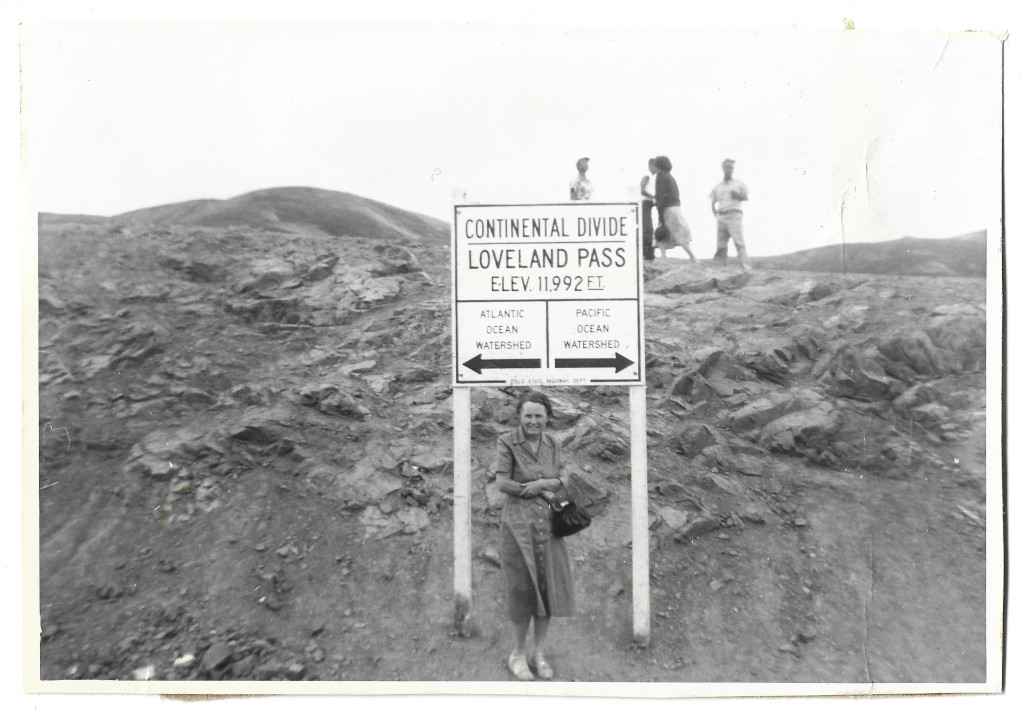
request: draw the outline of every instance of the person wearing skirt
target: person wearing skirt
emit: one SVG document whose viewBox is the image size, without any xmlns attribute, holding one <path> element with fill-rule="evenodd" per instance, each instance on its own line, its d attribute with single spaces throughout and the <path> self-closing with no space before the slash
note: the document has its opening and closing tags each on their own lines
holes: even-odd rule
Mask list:
<svg viewBox="0 0 1024 713">
<path fill-rule="evenodd" d="M 655 175 L 657 170 L 654 165 L 654 157 L 648 160 L 648 174 L 642 177 L 640 187 L 642 198 L 642 254 L 645 261 L 653 260 L 655 256 L 655 244 L 653 218 L 653 213 L 656 196 L 648 190 L 651 175 Z"/>
<path fill-rule="evenodd" d="M 544 654 L 551 618 L 573 616 L 575 612 L 574 590 L 569 558 L 564 539 L 552 536 L 553 511 L 546 498 L 554 494 L 555 489 L 567 485 L 560 443 L 544 430 L 553 411 L 548 396 L 532 390 L 519 399 L 516 412 L 519 424 L 516 430 L 498 438 L 494 470 L 498 489 L 507 495 L 500 526 L 500 556 L 506 583 L 508 614 L 514 629 L 514 648 L 508 660 L 508 666 L 514 677 L 520 680 L 533 680 L 534 676 L 547 680 L 555 674 Z M 527 653 L 527 636 L 532 621 L 534 631 L 533 653 Z"/>
<path fill-rule="evenodd" d="M 667 250 L 677 246 L 682 247 L 688 255 L 691 262 L 696 262 L 696 258 L 690 248 L 692 238 L 690 230 L 682 214 L 678 186 L 671 173 L 672 167 L 671 161 L 666 156 L 659 156 L 654 159 L 654 165 L 657 170 L 655 189 L 655 204 L 658 210 L 661 225 L 655 233 L 655 247 L 661 249 L 663 257 L 667 256 Z"/>
</svg>

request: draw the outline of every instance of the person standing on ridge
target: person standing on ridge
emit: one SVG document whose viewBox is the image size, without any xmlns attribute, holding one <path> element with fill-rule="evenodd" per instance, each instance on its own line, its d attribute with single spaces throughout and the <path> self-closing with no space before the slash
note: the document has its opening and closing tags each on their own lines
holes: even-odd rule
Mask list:
<svg viewBox="0 0 1024 713">
<path fill-rule="evenodd" d="M 689 246 L 691 242 L 691 232 L 682 214 L 678 185 L 671 174 L 672 164 L 667 156 L 658 156 L 653 159 L 653 165 L 656 170 L 655 204 L 659 217 L 659 225 L 654 234 L 655 240 L 655 249 L 661 249 L 663 257 L 667 257 L 667 251 L 675 246 L 682 247 L 688 255 L 691 262 L 696 262 L 696 258 Z"/>
<path fill-rule="evenodd" d="M 576 167 L 579 175 L 570 183 L 570 201 L 585 201 L 590 200 L 592 192 L 592 186 L 586 175 L 589 168 L 589 157 L 582 157 L 576 163 Z"/>
<path fill-rule="evenodd" d="M 746 249 L 743 233 L 743 216 L 742 203 L 748 200 L 748 189 L 742 181 L 733 178 L 734 160 L 726 158 L 722 163 L 723 181 L 715 186 L 710 193 L 711 207 L 717 221 L 717 249 L 713 259 L 716 264 L 727 265 L 729 238 L 733 240 L 742 269 L 746 272 L 752 268 Z"/>
<path fill-rule="evenodd" d="M 654 260 L 655 255 L 653 213 L 656 196 L 648 190 L 651 175 L 656 174 L 657 170 L 654 164 L 655 159 L 651 158 L 648 162 L 648 171 L 650 175 L 643 176 L 640 183 L 641 193 L 643 197 L 642 204 L 642 227 L 643 249 L 643 259 L 649 261 Z"/>
</svg>

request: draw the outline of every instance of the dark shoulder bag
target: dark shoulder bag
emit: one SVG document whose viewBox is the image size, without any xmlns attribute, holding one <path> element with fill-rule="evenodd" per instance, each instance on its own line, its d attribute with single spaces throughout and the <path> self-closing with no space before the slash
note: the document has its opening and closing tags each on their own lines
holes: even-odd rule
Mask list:
<svg viewBox="0 0 1024 713">
<path fill-rule="evenodd" d="M 560 485 L 548 501 L 554 511 L 553 522 L 553 535 L 560 538 L 575 534 L 588 527 L 591 523 L 591 517 L 583 507 L 575 503 L 569 495 L 564 485 Z"/>
</svg>

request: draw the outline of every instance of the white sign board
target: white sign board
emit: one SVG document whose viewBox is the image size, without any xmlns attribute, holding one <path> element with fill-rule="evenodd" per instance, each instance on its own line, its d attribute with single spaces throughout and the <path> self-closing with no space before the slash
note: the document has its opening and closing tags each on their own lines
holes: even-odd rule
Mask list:
<svg viewBox="0 0 1024 713">
<path fill-rule="evenodd" d="M 453 344 L 455 384 L 560 385 L 612 384 L 639 385 L 644 383 L 643 295 L 638 205 L 634 203 L 578 203 L 526 205 L 455 205 L 453 228 Z"/>
</svg>

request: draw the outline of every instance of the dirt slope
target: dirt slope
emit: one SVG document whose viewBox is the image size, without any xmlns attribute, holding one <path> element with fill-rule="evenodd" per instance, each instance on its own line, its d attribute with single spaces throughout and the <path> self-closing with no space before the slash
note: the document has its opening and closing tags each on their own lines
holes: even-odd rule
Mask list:
<svg viewBox="0 0 1024 713">
<path fill-rule="evenodd" d="M 42 677 L 103 679 L 503 680 L 510 639 L 503 612 L 501 571 L 483 555 L 496 544 L 500 499 L 486 475 L 495 437 L 511 425 L 515 390 L 474 389 L 474 637 L 458 638 L 452 624 L 450 301 L 447 247 L 430 236 L 374 238 L 173 225 L 122 231 L 123 221 L 87 225 L 50 218 L 40 234 L 40 469 Z M 551 658 L 561 680 L 746 681 L 976 681 L 984 678 L 984 323 L 984 280 L 762 272 L 745 275 L 666 260 L 649 267 L 646 277 L 653 637 L 647 650 L 631 646 L 628 400 L 624 389 L 557 389 L 557 430 L 574 462 L 576 488 L 597 515 L 593 527 L 571 540 L 580 615 L 553 628 Z"/>
</svg>

